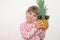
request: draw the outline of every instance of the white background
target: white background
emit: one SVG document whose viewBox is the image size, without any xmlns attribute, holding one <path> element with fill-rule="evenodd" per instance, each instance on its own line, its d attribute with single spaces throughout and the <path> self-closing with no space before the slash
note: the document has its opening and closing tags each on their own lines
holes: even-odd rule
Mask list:
<svg viewBox="0 0 60 40">
<path fill-rule="evenodd" d="M 36 5 L 36 0 L 0 0 L 0 40 L 23 40 L 23 38 L 21 36 L 19 28 L 21 23 L 25 21 L 25 13 L 28 7 L 32 5 Z M 60 40 L 60 0 L 45 0 L 45 2 L 47 5 L 48 10 L 47 13 L 50 17 L 49 22 L 49 27 L 46 32 L 46 36 L 44 40 Z"/>
</svg>

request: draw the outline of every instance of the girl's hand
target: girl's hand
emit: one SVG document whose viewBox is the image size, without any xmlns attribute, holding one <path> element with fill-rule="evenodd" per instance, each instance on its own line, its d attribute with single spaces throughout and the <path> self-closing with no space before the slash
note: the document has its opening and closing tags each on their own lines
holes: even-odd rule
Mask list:
<svg viewBox="0 0 60 40">
<path fill-rule="evenodd" d="M 48 21 L 47 20 L 43 20 L 42 22 L 42 20 L 38 20 L 35 25 L 36 30 L 37 29 L 41 29 L 41 27 L 44 31 L 45 30 L 48 28 Z"/>
<path fill-rule="evenodd" d="M 40 29 L 42 27 L 43 23 L 41 20 L 38 20 L 35 25 L 36 30 L 37 29 Z"/>
</svg>

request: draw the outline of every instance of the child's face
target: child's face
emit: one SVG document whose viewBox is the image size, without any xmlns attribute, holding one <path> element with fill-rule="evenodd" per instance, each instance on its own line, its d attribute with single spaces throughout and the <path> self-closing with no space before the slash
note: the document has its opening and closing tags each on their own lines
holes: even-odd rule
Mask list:
<svg viewBox="0 0 60 40">
<path fill-rule="evenodd" d="M 37 20 L 37 15 L 35 13 L 31 12 L 26 12 L 26 20 L 31 23 Z"/>
</svg>

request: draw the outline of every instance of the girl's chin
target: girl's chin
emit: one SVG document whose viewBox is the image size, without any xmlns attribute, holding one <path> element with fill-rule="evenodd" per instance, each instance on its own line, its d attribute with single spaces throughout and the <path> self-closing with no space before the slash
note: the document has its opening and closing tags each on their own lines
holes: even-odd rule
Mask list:
<svg viewBox="0 0 60 40">
<path fill-rule="evenodd" d="M 27 20 L 27 22 L 32 23 L 35 21 Z"/>
<path fill-rule="evenodd" d="M 28 23 L 32 23 L 32 21 L 27 21 Z"/>
</svg>

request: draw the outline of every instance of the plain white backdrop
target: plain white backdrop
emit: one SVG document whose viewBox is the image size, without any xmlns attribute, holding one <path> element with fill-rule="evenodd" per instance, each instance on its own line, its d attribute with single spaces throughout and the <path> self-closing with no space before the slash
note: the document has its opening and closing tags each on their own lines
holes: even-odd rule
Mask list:
<svg viewBox="0 0 60 40">
<path fill-rule="evenodd" d="M 19 28 L 21 23 L 25 21 L 25 13 L 29 6 L 33 5 L 37 5 L 36 2 L 36 0 L 0 0 L 0 40 L 23 40 L 22 36 L 21 36 Z M 49 22 L 49 27 L 46 32 L 46 35 L 44 40 L 60 40 L 60 0 L 45 0 L 45 4 L 47 4 L 48 12 L 47 10 L 47 15 L 51 16 L 50 17 Z"/>
</svg>

